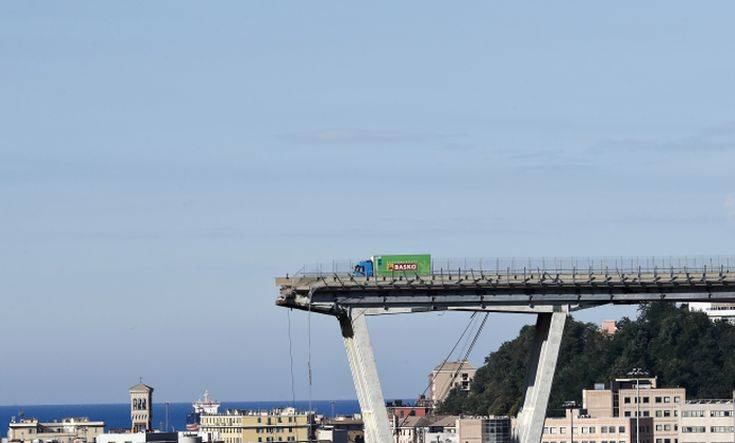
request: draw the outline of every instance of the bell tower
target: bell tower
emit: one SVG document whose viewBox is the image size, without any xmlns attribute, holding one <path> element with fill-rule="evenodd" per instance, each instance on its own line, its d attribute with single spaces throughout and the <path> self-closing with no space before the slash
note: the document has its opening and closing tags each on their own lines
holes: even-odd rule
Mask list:
<svg viewBox="0 0 735 443">
<path fill-rule="evenodd" d="M 154 389 L 147 385 L 143 384 L 141 379 L 139 384 L 132 386 L 129 390 L 131 401 L 131 432 L 148 432 L 152 431 L 152 397 Z"/>
</svg>

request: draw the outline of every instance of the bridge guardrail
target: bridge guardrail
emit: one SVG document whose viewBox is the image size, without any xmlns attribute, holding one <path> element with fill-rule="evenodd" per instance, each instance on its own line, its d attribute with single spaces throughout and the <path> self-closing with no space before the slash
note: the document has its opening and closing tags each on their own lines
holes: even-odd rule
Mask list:
<svg viewBox="0 0 735 443">
<path fill-rule="evenodd" d="M 735 272 L 735 255 L 717 255 L 711 256 L 697 255 L 695 256 L 654 256 L 616 257 L 612 256 L 594 257 L 494 257 L 472 258 L 432 258 L 432 274 L 437 275 L 497 275 L 550 274 L 612 274 L 660 274 L 671 273 L 675 274 L 730 273 Z M 311 277 L 335 275 L 350 275 L 358 260 L 335 260 L 330 263 L 317 263 L 305 266 L 294 275 Z M 397 272 L 397 276 L 404 273 Z"/>
</svg>

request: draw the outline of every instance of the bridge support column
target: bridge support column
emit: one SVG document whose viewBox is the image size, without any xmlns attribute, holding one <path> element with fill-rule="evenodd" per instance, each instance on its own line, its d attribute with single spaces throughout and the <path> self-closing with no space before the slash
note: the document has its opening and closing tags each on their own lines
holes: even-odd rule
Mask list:
<svg viewBox="0 0 735 443">
<path fill-rule="evenodd" d="M 393 439 L 391 434 L 385 401 L 382 393 L 375 360 L 369 336 L 365 314 L 366 309 L 352 309 L 350 316 L 339 317 L 340 325 L 347 354 L 364 423 L 365 443 L 391 443 Z"/>
<path fill-rule="evenodd" d="M 535 339 L 526 381 L 525 397 L 523 407 L 518 416 L 517 440 L 521 443 L 540 443 L 552 384 L 556 367 L 562 336 L 567 315 L 565 311 L 564 312 L 538 313 L 535 329 Z"/>
</svg>

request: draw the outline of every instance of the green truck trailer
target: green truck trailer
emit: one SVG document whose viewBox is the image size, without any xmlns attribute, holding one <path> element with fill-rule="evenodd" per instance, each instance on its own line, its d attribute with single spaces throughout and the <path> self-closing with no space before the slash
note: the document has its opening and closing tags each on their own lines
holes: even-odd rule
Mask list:
<svg viewBox="0 0 735 443">
<path fill-rule="evenodd" d="M 430 254 L 403 254 L 399 255 L 379 255 L 371 257 L 371 259 L 360 261 L 354 268 L 353 275 L 366 277 L 379 276 L 387 277 L 404 275 L 409 276 L 413 276 L 417 275 L 422 276 L 430 275 L 432 271 Z"/>
</svg>

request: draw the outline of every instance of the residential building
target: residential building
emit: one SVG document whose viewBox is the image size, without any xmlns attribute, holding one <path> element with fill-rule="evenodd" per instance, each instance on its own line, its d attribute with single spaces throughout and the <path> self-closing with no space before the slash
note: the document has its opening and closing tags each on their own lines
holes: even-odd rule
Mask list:
<svg viewBox="0 0 735 443">
<path fill-rule="evenodd" d="M 401 400 L 394 400 L 387 403 L 386 406 L 389 415 L 393 415 L 399 418 L 402 418 L 408 416 L 417 416 L 422 417 L 430 414 L 433 409 L 425 399 L 420 399 L 414 404 L 405 403 Z"/>
<path fill-rule="evenodd" d="M 510 443 L 512 438 L 512 429 L 511 418 L 506 416 L 488 416 L 483 417 L 460 417 L 457 421 L 457 436 L 458 443 Z"/>
<path fill-rule="evenodd" d="M 727 400 L 691 400 L 684 403 L 681 408 L 679 420 L 679 430 L 678 443 L 731 443 L 735 441 L 734 415 L 735 409 L 732 398 Z"/>
<path fill-rule="evenodd" d="M 618 378 L 611 383 L 610 389 L 604 389 L 604 385 L 596 384 L 594 390 L 583 390 L 583 407 L 589 416 L 597 418 L 620 417 L 630 417 L 653 418 L 654 429 L 653 433 L 654 443 L 678 443 L 678 419 L 681 407 L 686 399 L 686 392 L 684 388 L 657 388 L 657 378 Z"/>
<path fill-rule="evenodd" d="M 464 359 L 463 361 L 450 362 L 437 366 L 429 375 L 429 399 L 432 405 L 436 405 L 444 400 L 448 395 L 452 388 L 457 388 L 464 391 L 469 391 L 471 382 L 474 378 L 477 369 Z"/>
<path fill-rule="evenodd" d="M 456 431 L 458 418 L 457 416 L 426 416 L 422 417 L 412 416 L 408 416 L 402 419 L 393 418 L 394 439 L 395 443 L 458 443 Z"/>
<path fill-rule="evenodd" d="M 268 411 L 228 410 L 224 413 L 210 414 L 202 414 L 200 418 L 200 431 L 211 434 L 216 439 L 221 440 L 225 443 L 282 442 L 312 442 L 316 439 L 314 416 L 313 412 L 298 412 L 293 407 Z"/>
<path fill-rule="evenodd" d="M 105 423 L 102 421 L 91 421 L 85 417 L 80 418 L 65 418 L 59 421 L 45 422 L 40 422 L 36 419 L 22 419 L 18 421 L 10 421 L 8 429 L 7 438 L 8 442 L 27 442 L 44 443 L 48 442 L 69 443 L 75 443 L 94 442 L 98 436 L 104 432 Z"/>
<path fill-rule="evenodd" d="M 348 443 L 364 443 L 364 435 L 363 420 L 359 414 L 354 414 L 356 415 L 344 417 L 344 416 L 321 420 L 321 428 L 332 428 L 335 432 L 342 431 L 346 432 Z"/>
<path fill-rule="evenodd" d="M 142 382 L 131 387 L 129 390 L 131 401 L 131 432 L 148 432 L 153 430 L 152 426 L 153 412 L 153 405 L 152 398 L 154 389 L 147 385 Z"/>
<path fill-rule="evenodd" d="M 564 418 L 545 418 L 542 436 L 542 443 L 604 443 L 653 443 L 653 435 L 654 423 L 651 417 L 637 419 L 628 417 L 593 417 L 586 415 L 580 415 L 579 409 L 568 409 Z M 640 431 L 640 439 L 637 437 Z"/>
<path fill-rule="evenodd" d="M 336 429 L 330 426 L 324 426 L 317 429 L 317 434 L 316 438 L 318 443 L 349 443 L 348 431 L 341 429 Z"/>
</svg>

